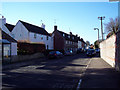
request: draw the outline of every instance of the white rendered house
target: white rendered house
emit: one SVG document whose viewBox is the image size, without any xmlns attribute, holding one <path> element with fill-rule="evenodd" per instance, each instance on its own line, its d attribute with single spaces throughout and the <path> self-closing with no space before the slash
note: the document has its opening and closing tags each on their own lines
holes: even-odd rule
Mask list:
<svg viewBox="0 0 120 90">
<path fill-rule="evenodd" d="M 10 24 L 6 23 L 6 18 L 2 17 L 1 19 L 0 17 L 0 28 L 7 34 L 11 36 L 12 36 L 11 32 L 15 26 Z"/>
<path fill-rule="evenodd" d="M 10 45 L 7 45 L 7 44 L 5 46 L 8 46 L 3 48 L 3 49 L 6 49 L 5 51 L 7 51 L 4 54 L 7 54 L 8 53 L 8 55 L 13 56 L 13 55 L 17 55 L 17 41 L 16 40 L 14 40 L 14 38 L 12 38 L 12 35 L 11 32 L 14 27 L 14 25 L 13 25 L 6 23 L 6 18 L 3 17 L 2 18 L 0 18 L 0 31 L 1 31 L 1 34 L 2 36 L 1 36 L 2 38 L 0 40 L 1 43 L 3 43 L 7 41 L 7 43 L 9 42 Z M 0 47 L 2 47 L 2 44 L 0 45 Z M 10 52 L 9 54 L 8 52 Z M 8 47 L 9 46 L 9 47 Z M 9 49 L 8 48 L 9 48 Z M 8 50 L 7 49 L 8 49 Z M 10 51 L 9 51 L 10 50 Z"/>
<path fill-rule="evenodd" d="M 15 40 L 20 41 L 18 40 L 23 40 L 28 41 L 34 43 L 44 43 L 46 47 L 46 49 L 53 49 L 53 40 L 49 33 L 43 28 L 39 27 L 40 26 L 33 25 L 23 21 L 19 20 L 14 28 L 13 27 L 12 34 L 13 38 L 15 38 Z"/>
</svg>

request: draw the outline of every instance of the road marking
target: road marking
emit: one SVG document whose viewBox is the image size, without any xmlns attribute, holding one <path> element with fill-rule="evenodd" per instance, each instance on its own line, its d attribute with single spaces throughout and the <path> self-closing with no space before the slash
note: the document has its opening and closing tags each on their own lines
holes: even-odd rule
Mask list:
<svg viewBox="0 0 120 90">
<path fill-rule="evenodd" d="M 80 79 L 76 90 L 79 90 L 80 88 L 80 84 L 81 86 L 82 79 Z"/>
<path fill-rule="evenodd" d="M 80 79 L 76 90 L 79 90 L 80 88 L 80 84 L 81 86 L 82 79 Z M 86 67 L 86 70 L 84 71 L 86 71 L 91 62 L 92 58 L 91 58 Z M 85 72 L 82 74 L 85 75 Z"/>
<path fill-rule="evenodd" d="M 91 58 L 87 65 L 86 69 L 87 69 L 91 62 L 92 58 Z"/>
</svg>

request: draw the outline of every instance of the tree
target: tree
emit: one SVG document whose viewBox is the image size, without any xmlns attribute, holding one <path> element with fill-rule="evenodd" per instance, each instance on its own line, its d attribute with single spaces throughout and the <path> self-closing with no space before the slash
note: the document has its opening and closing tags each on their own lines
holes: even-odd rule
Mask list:
<svg viewBox="0 0 120 90">
<path fill-rule="evenodd" d="M 114 19 L 112 18 L 110 18 L 110 20 L 106 25 L 105 23 L 105 27 L 106 33 L 110 33 L 113 32 L 113 34 L 117 32 L 120 25 L 120 23 L 118 19 L 118 17 Z"/>
<path fill-rule="evenodd" d="M 90 42 L 88 41 L 86 41 L 87 46 L 91 45 L 90 44 Z"/>
<path fill-rule="evenodd" d="M 95 48 L 100 48 L 99 45 L 101 41 L 102 43 L 102 40 L 98 40 L 100 41 L 96 40 L 94 43 Z"/>
</svg>

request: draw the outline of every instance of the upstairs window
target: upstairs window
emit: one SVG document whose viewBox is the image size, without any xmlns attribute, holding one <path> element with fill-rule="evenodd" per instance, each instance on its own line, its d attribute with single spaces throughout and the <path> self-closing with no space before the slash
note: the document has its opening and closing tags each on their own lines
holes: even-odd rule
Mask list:
<svg viewBox="0 0 120 90">
<path fill-rule="evenodd" d="M 34 32 L 34 38 L 38 37 L 37 36 L 36 32 L 35 34 Z"/>
<path fill-rule="evenodd" d="M 68 37 L 69 38 L 70 38 L 69 34 Z"/>
<path fill-rule="evenodd" d="M 63 34 L 63 37 L 65 37 L 65 34 Z"/>
<path fill-rule="evenodd" d="M 41 37 L 41 40 L 43 40 L 43 37 Z"/>
<path fill-rule="evenodd" d="M 67 45 L 67 40 L 66 43 Z"/>
</svg>

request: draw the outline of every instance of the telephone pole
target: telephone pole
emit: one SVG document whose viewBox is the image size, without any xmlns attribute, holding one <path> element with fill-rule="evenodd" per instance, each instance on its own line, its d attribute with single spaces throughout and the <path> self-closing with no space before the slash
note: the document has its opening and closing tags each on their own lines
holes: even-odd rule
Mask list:
<svg viewBox="0 0 120 90">
<path fill-rule="evenodd" d="M 101 28 L 102 40 L 103 42 L 103 29 L 102 20 L 106 19 L 105 18 L 105 16 L 101 17 L 103 16 L 97 18 L 100 20 L 101 20 Z"/>
</svg>

